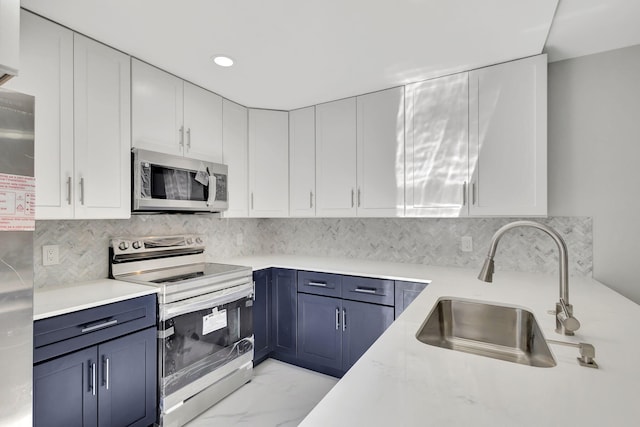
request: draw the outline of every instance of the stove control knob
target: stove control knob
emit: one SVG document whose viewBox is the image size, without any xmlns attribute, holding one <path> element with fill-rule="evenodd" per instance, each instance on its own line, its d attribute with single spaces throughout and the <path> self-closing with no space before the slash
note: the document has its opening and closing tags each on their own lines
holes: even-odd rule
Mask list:
<svg viewBox="0 0 640 427">
<path fill-rule="evenodd" d="M 192 245 L 193 243 L 193 239 L 190 237 L 189 236 L 186 240 L 186 244 L 188 245 Z"/>
<path fill-rule="evenodd" d="M 132 244 L 132 247 L 135 249 L 140 249 L 142 246 L 142 242 L 138 241 L 134 241 Z"/>
<path fill-rule="evenodd" d="M 118 246 L 119 249 L 123 251 L 128 249 L 129 247 L 129 246 L 128 242 L 124 241 L 122 241 Z"/>
<path fill-rule="evenodd" d="M 202 244 L 203 242 L 202 238 L 198 237 L 197 236 L 195 240 L 197 244 Z"/>
</svg>

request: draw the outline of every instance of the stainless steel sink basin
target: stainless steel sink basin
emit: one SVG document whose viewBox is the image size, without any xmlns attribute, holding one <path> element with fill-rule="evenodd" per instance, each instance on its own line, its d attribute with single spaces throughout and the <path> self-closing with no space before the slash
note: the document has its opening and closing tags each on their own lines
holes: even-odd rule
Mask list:
<svg viewBox="0 0 640 427">
<path fill-rule="evenodd" d="M 552 367 L 557 365 L 532 313 L 524 309 L 490 304 L 476 301 L 453 299 L 441 299 L 437 303 L 416 335 L 417 339 L 426 344 L 536 367 Z"/>
</svg>

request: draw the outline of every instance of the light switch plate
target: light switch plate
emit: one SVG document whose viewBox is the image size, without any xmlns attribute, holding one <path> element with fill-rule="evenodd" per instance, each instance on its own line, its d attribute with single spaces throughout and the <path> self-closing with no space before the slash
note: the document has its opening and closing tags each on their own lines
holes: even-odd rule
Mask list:
<svg viewBox="0 0 640 427">
<path fill-rule="evenodd" d="M 473 250 L 472 237 L 470 236 L 463 236 L 461 239 L 461 250 L 464 252 L 470 252 Z"/>
</svg>

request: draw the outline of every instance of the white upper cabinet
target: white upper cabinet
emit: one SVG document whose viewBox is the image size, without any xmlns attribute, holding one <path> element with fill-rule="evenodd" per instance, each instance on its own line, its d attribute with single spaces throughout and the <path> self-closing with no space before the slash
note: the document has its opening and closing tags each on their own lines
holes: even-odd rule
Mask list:
<svg viewBox="0 0 640 427">
<path fill-rule="evenodd" d="M 222 214 L 226 217 L 248 217 L 249 213 L 248 178 L 248 111 L 245 107 L 224 99 L 223 104 L 223 163 L 228 165 L 228 177 L 229 209 Z"/>
<path fill-rule="evenodd" d="M 471 200 L 470 215 L 547 215 L 547 64 L 546 55 L 533 57 L 472 71 L 469 75 L 470 101 L 470 164 L 472 174 L 470 195 Z"/>
<path fill-rule="evenodd" d="M 222 163 L 222 97 L 192 84 L 184 81 L 184 112 L 185 144 L 184 153 L 185 157 L 210 160 L 218 163 Z"/>
<path fill-rule="evenodd" d="M 406 161 L 407 186 L 406 191 L 406 216 L 449 217 L 466 216 L 468 212 L 467 190 L 469 181 L 468 148 L 468 72 L 411 84 L 407 86 Z"/>
<path fill-rule="evenodd" d="M 356 160 L 356 98 L 349 98 L 316 106 L 316 214 L 321 217 L 348 217 L 356 215 Z"/>
<path fill-rule="evenodd" d="M 31 95 L 35 97 L 35 166 L 36 188 L 36 219 L 73 219 L 75 185 L 73 167 L 73 32 L 65 28 L 25 11 L 21 10 L 20 46 L 21 58 L 20 74 L 7 82 L 4 87 Z"/>
<path fill-rule="evenodd" d="M 220 162 L 222 158 L 222 98 L 219 96 L 136 59 L 132 59 L 132 147 L 215 162 Z"/>
<path fill-rule="evenodd" d="M 289 179 L 290 197 L 290 217 L 315 217 L 315 197 L 316 193 L 315 172 L 315 106 L 301 109 L 290 111 L 289 116 L 289 161 L 290 175 Z"/>
<path fill-rule="evenodd" d="M 249 185 L 250 197 L 249 216 L 254 217 L 287 217 L 289 213 L 289 187 L 288 136 L 289 128 L 287 112 L 270 110 L 249 109 Z"/>
<path fill-rule="evenodd" d="M 74 34 L 74 160 L 75 180 L 78 193 L 75 206 L 75 218 L 128 218 L 130 214 L 131 163 L 130 158 L 130 62 L 129 56 L 82 36 Z"/>
<path fill-rule="evenodd" d="M 357 215 L 368 217 L 386 217 L 403 216 L 405 207 L 404 195 L 405 191 L 405 159 L 404 146 L 405 142 L 404 123 L 405 117 L 404 86 L 386 90 L 357 97 L 357 180 L 356 199 Z"/>
<path fill-rule="evenodd" d="M 132 58 L 132 147 L 182 156 L 184 152 L 185 134 L 183 123 L 183 80 L 145 63 Z"/>
<path fill-rule="evenodd" d="M 36 219 L 128 218 L 130 214 L 130 60 L 128 56 L 106 46 L 86 38 L 28 12 L 21 11 L 21 51 L 22 63 L 20 75 L 8 83 L 11 88 L 36 96 L 35 140 Z"/>
</svg>

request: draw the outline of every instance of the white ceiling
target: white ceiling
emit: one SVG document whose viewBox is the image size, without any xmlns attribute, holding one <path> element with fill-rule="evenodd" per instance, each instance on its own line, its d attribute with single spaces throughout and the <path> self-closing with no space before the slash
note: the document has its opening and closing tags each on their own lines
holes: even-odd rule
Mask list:
<svg viewBox="0 0 640 427">
<path fill-rule="evenodd" d="M 542 53 L 559 0 L 206 0 L 47 0 L 21 0 L 22 6 L 247 106 L 287 110 L 382 89 L 447 73 L 469 69 Z M 562 58 L 639 43 L 638 0 L 562 0 L 548 41 L 551 57 Z M 226 69 L 215 66 L 209 58 L 223 52 L 236 60 L 234 67 Z"/>
</svg>

